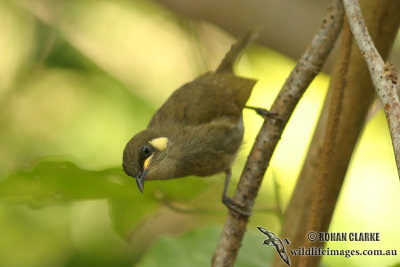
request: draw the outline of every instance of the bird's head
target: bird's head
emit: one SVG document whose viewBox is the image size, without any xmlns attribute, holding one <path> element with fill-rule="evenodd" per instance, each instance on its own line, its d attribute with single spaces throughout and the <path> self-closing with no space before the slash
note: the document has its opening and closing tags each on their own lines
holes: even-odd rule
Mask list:
<svg viewBox="0 0 400 267">
<path fill-rule="evenodd" d="M 144 183 L 145 179 L 163 179 L 162 175 L 167 173 L 168 166 L 166 161 L 163 161 L 167 155 L 168 141 L 169 141 L 167 137 L 160 137 L 146 130 L 134 136 L 127 144 L 123 153 L 123 168 L 126 174 L 135 178 L 140 191 L 143 193 Z"/>
</svg>

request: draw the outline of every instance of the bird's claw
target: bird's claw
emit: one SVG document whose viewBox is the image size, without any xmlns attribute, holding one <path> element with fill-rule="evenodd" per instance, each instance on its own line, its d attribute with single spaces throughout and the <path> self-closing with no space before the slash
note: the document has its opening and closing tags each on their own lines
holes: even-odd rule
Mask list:
<svg viewBox="0 0 400 267">
<path fill-rule="evenodd" d="M 225 195 L 223 195 L 222 200 L 223 203 L 231 212 L 239 214 L 243 216 L 249 217 L 253 214 L 252 213 L 244 210 L 244 207 L 242 207 L 233 201 L 232 199 Z"/>
</svg>

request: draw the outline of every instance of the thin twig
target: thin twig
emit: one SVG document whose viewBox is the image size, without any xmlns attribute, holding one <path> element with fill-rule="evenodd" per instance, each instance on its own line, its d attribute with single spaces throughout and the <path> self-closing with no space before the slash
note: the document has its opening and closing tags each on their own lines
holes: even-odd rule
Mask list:
<svg viewBox="0 0 400 267">
<path fill-rule="evenodd" d="M 166 206 L 168 208 L 178 213 L 189 214 L 222 214 L 226 212 L 226 209 L 201 208 L 188 206 L 180 206 L 183 204 L 179 203 L 172 202 L 166 199 L 161 199 L 162 204 Z M 281 218 L 282 216 L 278 207 L 276 205 L 275 207 L 265 208 L 258 208 L 253 210 L 254 212 L 275 214 L 278 218 Z"/>
<path fill-rule="evenodd" d="M 155 199 L 160 202 L 166 207 L 178 213 L 187 214 L 221 214 L 221 215 L 226 213 L 226 209 L 212 208 L 200 208 L 194 205 L 180 202 L 169 199 L 164 195 L 160 192 L 155 193 Z M 275 205 L 271 207 L 260 207 L 253 210 L 256 213 L 270 213 L 277 216 L 279 220 L 283 220 L 283 215 L 280 202 L 279 194 L 280 193 L 276 192 L 277 197 Z M 276 186 L 274 189 L 277 190 Z M 279 184 L 276 185 L 279 187 Z"/>
<path fill-rule="evenodd" d="M 367 64 L 375 90 L 383 106 L 388 123 L 395 155 L 398 172 L 400 176 L 400 104 L 398 95 L 396 91 L 396 85 L 397 79 L 396 74 L 390 64 L 385 64 L 374 44 L 370 36 L 362 15 L 359 4 L 357 0 L 343 0 L 344 7 L 347 15 L 351 30 L 359 48 Z"/>
<path fill-rule="evenodd" d="M 309 45 L 298 63 L 292 71 L 274 102 L 271 108 L 271 113 L 276 113 L 282 118 L 281 120 L 269 119 L 264 122 L 261 129 L 258 134 L 243 171 L 234 195 L 233 201 L 242 205 L 246 211 L 251 212 L 256 196 L 261 185 L 262 180 L 275 148 L 290 117 L 303 94 L 313 79 L 319 72 L 336 40 L 341 28 L 343 20 L 343 9 L 341 0 L 332 0 L 328 8 L 327 12 L 319 29 Z M 224 228 L 212 261 L 212 266 L 233 266 L 245 232 L 248 219 L 248 217 L 229 211 Z"/>
</svg>

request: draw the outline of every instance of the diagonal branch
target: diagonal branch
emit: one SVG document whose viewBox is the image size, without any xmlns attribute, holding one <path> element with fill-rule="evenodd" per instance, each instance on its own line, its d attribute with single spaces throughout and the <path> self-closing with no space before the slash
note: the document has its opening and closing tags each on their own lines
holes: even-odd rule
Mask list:
<svg viewBox="0 0 400 267">
<path fill-rule="evenodd" d="M 271 119 L 264 122 L 258 134 L 243 171 L 238 185 L 234 194 L 233 201 L 242 205 L 244 209 L 250 212 L 253 206 L 264 175 L 276 146 L 289 119 L 301 97 L 313 79 L 319 72 L 335 42 L 342 26 L 343 18 L 343 9 L 341 0 L 332 0 L 327 10 L 326 14 L 320 27 L 298 63 L 292 71 L 274 102 L 271 108 L 271 113 L 277 113 L 281 120 Z M 212 266 L 233 266 L 247 225 L 248 217 L 229 211 L 224 228 L 217 248 L 212 261 Z"/>
<path fill-rule="evenodd" d="M 400 175 L 400 104 L 398 95 L 396 89 L 397 77 L 390 64 L 385 64 L 374 44 L 370 36 L 360 9 L 358 0 L 343 0 L 343 2 L 350 26 L 351 30 L 359 48 L 367 64 L 375 90 L 384 108 L 385 113 L 389 126 L 399 175 Z"/>
<path fill-rule="evenodd" d="M 308 218 L 307 229 L 317 232 L 322 232 L 327 230 L 327 226 L 324 222 L 324 211 L 326 208 L 328 201 L 329 179 L 333 179 L 329 175 L 331 163 L 335 157 L 335 150 L 338 134 L 339 127 L 341 122 L 341 115 L 343 107 L 343 103 L 347 80 L 346 75 L 348 71 L 352 49 L 352 45 L 353 39 L 347 22 L 345 19 L 342 32 L 342 48 L 339 55 L 340 66 L 337 75 L 341 77 L 340 82 L 335 83 L 332 89 L 332 94 L 330 98 L 328 119 L 321 154 L 321 161 L 318 175 L 316 178 L 312 193 L 311 204 L 311 212 L 309 218 Z M 298 266 L 306 267 L 319 266 L 320 256 L 315 256 L 313 257 L 301 257 L 298 261 Z M 307 247 L 318 246 L 305 238 L 303 247 Z M 317 245 L 323 247 L 323 242 Z"/>
<path fill-rule="evenodd" d="M 332 76 L 329 91 L 306 158 L 300 175 L 298 179 L 290 201 L 285 211 L 285 217 L 280 236 L 290 239 L 290 248 L 298 248 L 304 246 L 304 240 L 310 230 L 307 225 L 311 215 L 310 206 L 314 197 L 313 190 L 309 190 L 315 185 L 321 170 L 321 154 L 327 127 L 327 122 L 329 114 L 329 104 L 332 98 L 333 89 L 345 80 L 345 92 L 339 127 L 334 156 L 329 165 L 328 189 L 322 216 L 322 232 L 328 231 L 339 195 L 356 145 L 363 129 L 368 108 L 372 104 L 375 94 L 369 72 L 362 56 L 357 48 L 357 44 L 353 42 L 351 55 L 349 61 L 348 72 L 344 76 L 342 70 L 344 66 L 341 54 L 345 53 L 347 47 L 341 46 Z M 400 1 L 386 0 L 363 0 L 360 4 L 369 30 L 377 48 L 384 59 L 388 57 L 399 27 L 400 19 Z M 276 253 L 274 260 L 273 267 L 288 267 Z M 298 266 L 301 257 L 291 257 L 292 266 Z M 318 261 L 320 257 L 313 256 L 311 262 Z M 313 243 L 314 248 L 324 244 Z"/>
</svg>

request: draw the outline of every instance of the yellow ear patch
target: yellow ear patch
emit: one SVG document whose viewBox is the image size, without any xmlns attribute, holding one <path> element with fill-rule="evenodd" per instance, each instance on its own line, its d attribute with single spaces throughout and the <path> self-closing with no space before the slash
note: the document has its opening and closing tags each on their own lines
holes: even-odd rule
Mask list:
<svg viewBox="0 0 400 267">
<path fill-rule="evenodd" d="M 148 142 L 153 146 L 153 147 L 160 151 L 161 151 L 165 150 L 168 144 L 168 138 L 164 137 L 158 137 L 160 138 L 156 138 Z"/>
<path fill-rule="evenodd" d="M 153 156 L 152 154 L 151 156 L 147 158 L 144 162 L 143 167 L 144 170 L 147 170 L 149 166 L 151 160 Z"/>
</svg>

